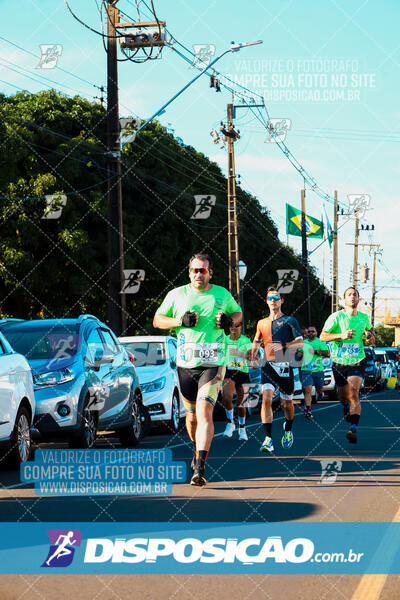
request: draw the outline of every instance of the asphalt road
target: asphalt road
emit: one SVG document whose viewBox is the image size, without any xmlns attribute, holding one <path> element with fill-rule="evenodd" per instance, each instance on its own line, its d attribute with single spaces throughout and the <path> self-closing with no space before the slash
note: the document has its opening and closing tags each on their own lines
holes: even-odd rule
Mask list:
<svg viewBox="0 0 400 600">
<path fill-rule="evenodd" d="M 400 405 L 398 391 L 382 391 L 364 398 L 358 445 L 350 445 L 345 437 L 348 425 L 343 419 L 341 405 L 325 402 L 313 406 L 314 421 L 306 420 L 297 406 L 294 427 L 295 442 L 291 449 L 285 451 L 281 445 L 283 412 L 275 413 L 273 432 L 275 451 L 274 456 L 261 454 L 259 448 L 264 435 L 257 414 L 248 419 L 248 442 L 238 442 L 236 431 L 230 440 L 221 436 L 226 423 L 217 422 L 215 436 L 207 465 L 208 485 L 204 488 L 194 488 L 187 483 L 173 485 L 173 497 L 161 498 L 130 497 L 64 498 L 38 498 L 31 487 L 23 486 L 14 472 L 1 472 L 0 508 L 2 521 L 82 521 L 277 522 L 288 521 L 313 522 L 393 521 L 399 510 L 400 500 L 399 460 L 400 456 Z M 400 597 L 400 576 L 363 578 L 359 576 L 279 576 L 275 575 L 209 576 L 192 575 L 146 576 L 94 576 L 1 576 L 0 581 L 0 599 L 17 600 L 31 586 L 29 595 L 44 598 L 131 598 L 133 589 L 138 597 L 145 598 L 192 600 L 211 598 L 315 599 L 394 600 Z M 171 436 L 159 431 L 142 440 L 142 448 L 172 448 L 174 460 L 191 460 L 191 446 L 183 429 L 177 436 Z M 333 484 L 321 479 L 325 462 L 336 462 L 337 478 Z M 117 441 L 111 439 L 100 443 L 104 447 Z"/>
</svg>

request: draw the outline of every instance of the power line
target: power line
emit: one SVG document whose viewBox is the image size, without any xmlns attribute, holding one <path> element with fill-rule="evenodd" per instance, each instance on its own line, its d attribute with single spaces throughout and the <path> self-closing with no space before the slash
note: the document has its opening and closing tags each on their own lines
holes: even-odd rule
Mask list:
<svg viewBox="0 0 400 600">
<path fill-rule="evenodd" d="M 88 80 L 79 76 L 74 73 L 63 68 L 58 65 L 57 64 L 54 68 L 68 74 L 73 77 L 98 89 L 101 90 L 101 86 L 99 86 Z M 40 61 L 41 57 L 28 50 L 21 46 L 15 43 L 0 35 L 0 39 L 26 53 L 34 57 Z"/>
</svg>

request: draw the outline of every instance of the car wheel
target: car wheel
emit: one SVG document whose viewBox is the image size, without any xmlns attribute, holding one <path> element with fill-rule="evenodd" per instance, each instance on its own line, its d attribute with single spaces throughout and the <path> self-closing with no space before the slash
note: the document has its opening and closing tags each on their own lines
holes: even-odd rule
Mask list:
<svg viewBox="0 0 400 600">
<path fill-rule="evenodd" d="M 82 410 L 80 431 L 78 435 L 72 438 L 69 445 L 73 448 L 78 448 L 89 449 L 94 447 L 97 434 L 97 412 L 90 410 L 89 403 L 89 397 L 87 397 Z"/>
<path fill-rule="evenodd" d="M 121 445 L 125 447 L 136 446 L 138 445 L 143 434 L 141 402 L 140 394 L 137 392 L 131 394 L 130 403 L 130 413 L 131 421 L 128 427 L 125 427 L 119 430 L 119 436 Z"/>
<path fill-rule="evenodd" d="M 169 430 L 174 433 L 178 432 L 180 428 L 180 412 L 179 397 L 175 391 L 172 400 L 171 417 L 167 424 Z"/>
<path fill-rule="evenodd" d="M 24 407 L 20 407 L 19 411 L 18 411 L 10 444 L 9 451 L 5 453 L 5 463 L 11 466 L 19 466 L 20 464 L 29 460 L 31 453 L 31 437 L 30 418 L 28 410 Z"/>
</svg>

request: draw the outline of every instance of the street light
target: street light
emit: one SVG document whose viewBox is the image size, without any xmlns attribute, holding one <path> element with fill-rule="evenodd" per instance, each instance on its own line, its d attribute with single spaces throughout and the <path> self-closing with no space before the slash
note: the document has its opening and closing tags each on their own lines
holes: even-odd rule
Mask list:
<svg viewBox="0 0 400 600">
<path fill-rule="evenodd" d="M 245 333 L 244 310 L 244 294 L 243 292 L 244 280 L 246 276 L 247 272 L 247 266 L 243 260 L 239 260 L 238 266 L 239 270 L 240 290 L 240 303 L 242 310 L 242 331 L 243 335 Z"/>
<path fill-rule="evenodd" d="M 261 44 L 263 40 L 257 40 L 257 41 L 238 43 L 231 42 L 231 46 L 212 61 L 199 73 L 161 107 L 149 118 L 130 136 L 121 144 L 122 147 L 134 140 L 137 133 L 145 127 L 156 117 L 165 112 L 165 108 L 170 104 L 214 65 L 218 61 L 229 52 L 236 52 L 246 47 Z"/>
</svg>

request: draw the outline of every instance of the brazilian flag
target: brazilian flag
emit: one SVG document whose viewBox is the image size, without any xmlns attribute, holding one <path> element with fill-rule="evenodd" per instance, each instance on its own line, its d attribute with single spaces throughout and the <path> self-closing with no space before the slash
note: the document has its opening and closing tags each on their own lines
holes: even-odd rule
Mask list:
<svg viewBox="0 0 400 600">
<path fill-rule="evenodd" d="M 300 210 L 286 203 L 286 233 L 289 235 L 301 236 L 301 229 L 302 214 Z M 307 215 L 305 215 L 306 227 L 306 236 L 312 238 L 323 238 L 324 230 L 323 222 Z"/>
</svg>

